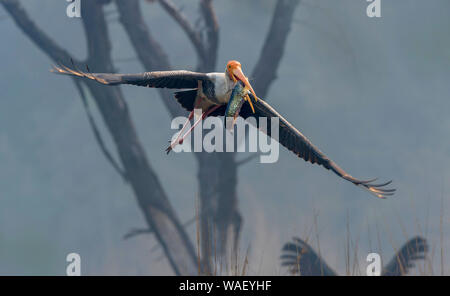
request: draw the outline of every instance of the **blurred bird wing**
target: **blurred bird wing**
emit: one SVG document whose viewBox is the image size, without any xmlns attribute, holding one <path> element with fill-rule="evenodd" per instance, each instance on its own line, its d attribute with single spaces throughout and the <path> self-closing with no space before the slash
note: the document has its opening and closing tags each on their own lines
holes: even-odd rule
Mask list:
<svg viewBox="0 0 450 296">
<path fill-rule="evenodd" d="M 415 261 L 422 259 L 426 259 L 428 251 L 428 247 L 427 240 L 419 236 L 412 239 L 405 243 L 386 266 L 383 271 L 382 276 L 399 276 L 407 274 L 411 268 L 415 267 Z"/>
<path fill-rule="evenodd" d="M 305 242 L 299 238 L 293 238 L 294 241 L 286 243 L 282 249 L 282 256 L 281 254 L 282 266 L 288 267 L 292 273 L 301 275 L 302 276 L 335 276 L 337 275 L 312 248 Z"/>
</svg>

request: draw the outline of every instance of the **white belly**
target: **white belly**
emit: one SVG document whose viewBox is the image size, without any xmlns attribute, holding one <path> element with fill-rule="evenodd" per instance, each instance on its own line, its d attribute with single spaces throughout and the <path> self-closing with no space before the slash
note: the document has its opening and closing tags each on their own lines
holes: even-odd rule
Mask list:
<svg viewBox="0 0 450 296">
<path fill-rule="evenodd" d="M 217 102 L 217 103 L 222 104 L 227 104 L 230 98 L 232 90 L 235 85 L 235 81 L 234 83 L 225 73 L 209 73 L 208 75 L 214 83 L 214 89 Z"/>
</svg>

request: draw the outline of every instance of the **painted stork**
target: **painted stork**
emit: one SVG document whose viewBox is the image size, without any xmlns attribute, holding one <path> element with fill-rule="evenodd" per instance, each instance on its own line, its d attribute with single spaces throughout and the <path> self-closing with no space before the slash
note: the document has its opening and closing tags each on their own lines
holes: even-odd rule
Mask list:
<svg viewBox="0 0 450 296">
<path fill-rule="evenodd" d="M 55 73 L 75 76 L 93 80 L 106 85 L 115 85 L 126 84 L 156 88 L 183 89 L 175 93 L 175 98 L 181 106 L 190 112 L 187 122 L 180 131 L 175 141 L 170 144 L 166 151 L 171 151 L 175 145 L 181 143 L 186 135 L 203 119 L 208 116 L 224 116 L 232 92 L 238 82 L 244 86 L 248 94 L 244 97 L 245 103 L 240 110 L 239 115 L 245 119 L 251 116 L 268 118 L 267 136 L 271 136 L 270 118 L 279 117 L 279 143 L 306 161 L 320 165 L 332 171 L 340 177 L 354 184 L 367 190 L 374 195 L 380 198 L 385 198 L 394 194 L 395 189 L 387 189 L 384 187 L 392 183 L 392 180 L 381 184 L 372 183 L 377 179 L 365 180 L 359 180 L 348 174 L 310 142 L 307 138 L 267 103 L 263 100 L 258 98 L 247 78 L 242 71 L 241 65 L 238 61 L 232 60 L 228 62 L 224 73 L 201 73 L 183 70 L 146 72 L 135 74 L 88 73 L 61 65 L 52 69 Z M 192 126 L 190 130 L 181 137 L 182 133 L 194 115 L 194 109 L 202 109 L 202 116 Z"/>
</svg>

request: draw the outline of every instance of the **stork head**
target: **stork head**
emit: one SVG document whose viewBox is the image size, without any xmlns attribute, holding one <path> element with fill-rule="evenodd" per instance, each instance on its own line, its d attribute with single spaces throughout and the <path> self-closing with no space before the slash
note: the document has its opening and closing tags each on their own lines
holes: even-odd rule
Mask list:
<svg viewBox="0 0 450 296">
<path fill-rule="evenodd" d="M 243 74 L 242 70 L 241 65 L 238 61 L 234 60 L 230 60 L 227 64 L 226 72 L 230 79 L 235 82 L 240 81 L 242 81 L 246 87 L 247 88 L 248 88 L 253 95 L 255 99 L 255 103 L 256 102 L 258 97 L 257 96 L 248 80 L 248 78 Z"/>
</svg>

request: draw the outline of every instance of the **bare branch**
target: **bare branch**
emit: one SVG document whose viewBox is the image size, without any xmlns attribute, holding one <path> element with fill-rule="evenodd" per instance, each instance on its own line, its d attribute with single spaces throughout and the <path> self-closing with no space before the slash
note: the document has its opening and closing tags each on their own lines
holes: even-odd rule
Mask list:
<svg viewBox="0 0 450 296">
<path fill-rule="evenodd" d="M 70 60 L 74 63 L 70 54 L 59 46 L 41 30 L 37 26 L 30 18 L 17 0 L 9 0 L 1 2 L 4 7 L 12 17 L 16 23 L 29 38 L 34 41 L 35 44 L 52 59 L 56 62 L 67 62 Z M 86 96 L 81 84 L 77 79 L 73 80 L 82 100 L 83 105 L 87 114 L 89 122 L 93 131 L 95 139 L 99 145 L 102 152 L 108 161 L 124 180 L 127 181 L 126 173 L 114 159 L 106 147 L 90 110 Z"/>
<path fill-rule="evenodd" d="M 219 26 L 215 12 L 212 4 L 212 0 L 200 0 L 200 8 L 206 27 L 206 34 L 207 38 L 206 43 L 206 55 L 203 64 L 198 66 L 199 71 L 213 71 L 216 66 L 218 50 L 219 40 Z"/>
<path fill-rule="evenodd" d="M 267 93 L 268 88 L 275 78 L 275 74 L 281 60 L 295 9 L 300 0 L 278 0 L 269 31 L 266 38 L 264 46 L 261 53 L 259 61 L 253 72 L 253 76 L 255 80 L 252 84 L 258 94 L 264 97 Z M 220 178 L 218 184 L 219 196 L 218 201 L 216 222 L 219 234 L 219 242 L 224 243 L 227 239 L 228 226 L 233 226 L 234 232 L 234 249 L 237 250 L 239 235 L 241 230 L 242 218 L 238 211 L 236 187 L 237 187 L 237 168 L 258 155 L 251 156 L 239 162 L 235 161 L 235 154 L 231 153 L 223 153 L 217 157 L 220 159 L 216 165 L 220 170 Z M 269 73 L 264 69 L 273 69 L 273 72 Z M 201 2 L 211 4 L 211 1 L 205 1 Z"/>
<path fill-rule="evenodd" d="M 196 275 L 195 252 L 187 234 L 178 219 L 155 172 L 150 166 L 143 148 L 138 138 L 120 88 L 116 87 L 110 87 L 106 88 L 91 81 L 86 81 L 86 84 L 94 95 L 101 111 L 117 145 L 119 153 L 144 215 L 149 226 L 154 232 L 156 238 L 161 245 L 168 260 L 175 273 L 179 275 Z M 99 70 L 113 73 L 114 69 L 111 59 L 111 48 L 108 31 L 102 7 L 97 1 L 86 1 L 82 7 L 83 23 L 88 43 L 89 61 Z"/>
<path fill-rule="evenodd" d="M 146 234 L 150 234 L 154 232 L 152 230 L 147 228 L 147 229 L 134 228 L 129 231 L 129 232 L 125 234 L 123 238 L 126 239 L 128 239 L 139 235 Z M 184 227 L 187 227 L 191 225 L 196 221 L 196 217 L 194 217 L 192 218 L 183 224 Z M 151 252 L 153 252 L 159 249 L 160 245 L 159 244 L 155 244 L 151 249 Z"/>
<path fill-rule="evenodd" d="M 87 98 L 83 88 L 80 81 L 76 78 L 72 78 L 75 85 L 80 95 L 81 99 L 83 103 L 83 106 L 88 117 L 89 122 L 95 138 L 102 152 L 108 161 L 116 171 L 123 179 L 125 182 L 129 182 L 126 172 L 121 168 L 118 162 L 117 162 L 109 151 L 104 142 L 99 129 L 98 128 L 89 106 Z"/>
<path fill-rule="evenodd" d="M 265 97 L 271 84 L 277 77 L 276 73 L 283 55 L 288 35 L 290 31 L 293 20 L 293 16 L 300 1 L 301 0 L 278 0 L 276 6 L 269 30 L 258 61 L 253 71 L 252 77 L 254 80 L 253 87 L 258 95 Z M 271 71 L 267 71 L 266 69 L 271 69 Z"/>
<path fill-rule="evenodd" d="M 139 0 L 130 0 L 124 1 L 116 0 L 116 4 L 119 10 L 121 22 L 127 33 L 139 59 L 147 71 L 156 70 L 168 70 L 171 68 L 167 54 L 164 51 L 161 46 L 153 37 L 145 22 L 141 13 Z M 162 100 L 172 117 L 180 116 L 186 113 L 173 98 L 173 94 L 169 91 L 164 89 L 159 89 L 158 92 L 160 93 Z"/>
<path fill-rule="evenodd" d="M 29 18 L 27 14 L 23 8 L 17 0 L 2 0 L 0 2 L 8 13 L 14 20 L 16 24 L 38 47 L 52 59 L 57 62 L 68 61 L 73 57 L 65 50 L 58 45 L 41 30 L 37 27 L 35 23 Z"/>
<path fill-rule="evenodd" d="M 184 15 L 175 5 L 171 0 L 159 0 L 159 2 L 166 11 L 180 26 L 184 31 L 188 37 L 195 48 L 199 61 L 199 62 L 203 62 L 204 57 L 205 59 L 206 52 L 201 36 L 193 27 L 189 21 Z"/>
<path fill-rule="evenodd" d="M 187 234 L 179 222 L 155 173 L 150 166 L 143 148 L 139 140 L 126 103 L 119 87 L 103 87 L 91 81 L 83 80 L 83 84 L 87 86 L 93 96 L 117 147 L 119 155 L 143 214 L 150 228 L 154 230 L 155 235 L 161 245 L 176 275 L 195 275 L 197 272 L 195 252 Z M 100 71 L 115 72 L 111 59 L 111 48 L 106 21 L 101 2 L 93 1 L 85 1 L 82 6 L 83 22 L 88 43 L 89 63 Z M 0 2 L 27 36 L 43 51 L 56 62 L 70 60 L 70 54 L 58 46 L 42 31 L 32 22 L 17 0 L 4 0 Z"/>
<path fill-rule="evenodd" d="M 127 240 L 136 236 L 138 236 L 144 234 L 151 234 L 153 231 L 151 229 L 145 228 L 147 229 L 133 228 L 123 236 L 123 240 Z M 159 244 L 158 245 L 159 247 Z"/>
</svg>

